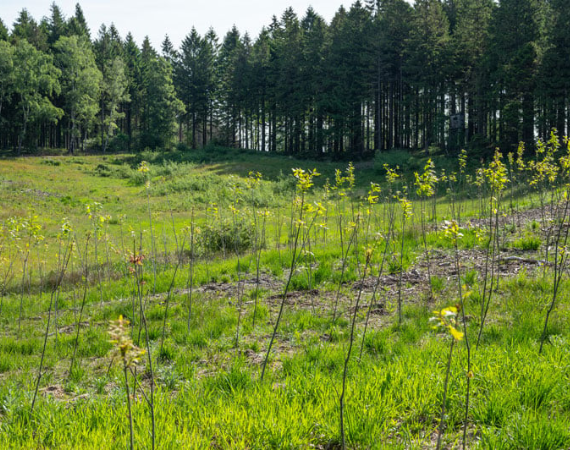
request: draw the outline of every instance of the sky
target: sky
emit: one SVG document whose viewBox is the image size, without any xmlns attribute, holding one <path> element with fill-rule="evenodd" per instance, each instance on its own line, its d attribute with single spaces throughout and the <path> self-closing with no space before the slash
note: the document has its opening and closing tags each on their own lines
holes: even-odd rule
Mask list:
<svg viewBox="0 0 570 450">
<path fill-rule="evenodd" d="M 113 22 L 123 38 L 130 31 L 139 45 L 147 34 L 154 47 L 159 48 L 167 33 L 177 49 L 181 42 L 194 26 L 200 34 L 206 33 L 211 26 L 219 36 L 223 36 L 235 24 L 242 33 L 248 32 L 253 40 L 264 26 L 270 25 L 273 14 L 279 17 L 287 7 L 292 7 L 301 18 L 310 6 L 329 22 L 342 4 L 349 8 L 354 0 L 256 0 L 84 0 L 79 2 L 90 27 L 92 37 L 96 36 L 101 24 L 109 25 Z M 10 29 L 22 8 L 26 8 L 35 20 L 39 22 L 43 16 L 49 17 L 52 0 L 0 0 L 0 17 L 6 26 Z M 56 3 L 67 17 L 74 15 L 76 0 L 57 0 Z"/>
</svg>

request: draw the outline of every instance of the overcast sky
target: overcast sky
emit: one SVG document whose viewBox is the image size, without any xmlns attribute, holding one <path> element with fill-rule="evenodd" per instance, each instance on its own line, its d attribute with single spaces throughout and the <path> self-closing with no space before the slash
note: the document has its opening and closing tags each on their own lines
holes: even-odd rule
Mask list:
<svg viewBox="0 0 570 450">
<path fill-rule="evenodd" d="M 348 8 L 354 1 L 332 0 L 144 0 L 84 0 L 80 2 L 91 31 L 92 37 L 96 36 L 101 23 L 108 25 L 114 23 L 123 38 L 130 31 L 139 45 L 146 34 L 158 49 L 167 33 L 175 47 L 179 47 L 181 41 L 190 31 L 193 25 L 203 35 L 211 26 L 221 37 L 235 24 L 242 33 L 249 32 L 251 37 L 255 38 L 263 26 L 269 25 L 273 15 L 280 17 L 283 11 L 290 5 L 301 18 L 309 6 L 322 16 L 329 22 L 342 3 Z M 10 28 L 21 10 L 25 7 L 38 22 L 45 16 L 49 17 L 52 0 L 0 0 L 0 18 Z M 74 15 L 76 0 L 57 0 L 56 3 L 67 17 Z"/>
</svg>

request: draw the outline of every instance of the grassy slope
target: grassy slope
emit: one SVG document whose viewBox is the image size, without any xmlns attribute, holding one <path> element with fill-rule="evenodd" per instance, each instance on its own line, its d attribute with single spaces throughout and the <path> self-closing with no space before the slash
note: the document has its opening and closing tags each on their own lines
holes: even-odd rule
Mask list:
<svg viewBox="0 0 570 450">
<path fill-rule="evenodd" d="M 338 400 L 349 329 L 349 306 L 355 294 L 349 283 L 341 289 L 343 318 L 333 322 L 331 316 L 341 255 L 334 217 L 351 214 L 348 204 L 331 205 L 330 230 L 326 246 L 322 234 L 312 252 L 320 263 L 312 294 L 308 289 L 304 270 L 294 277 L 296 289 L 305 289 L 287 305 L 267 379 L 258 382 L 260 365 L 275 318 L 290 255 L 285 247 L 275 249 L 280 214 L 284 225 L 280 243 L 284 245 L 294 184 L 278 175 L 298 166 L 316 167 L 332 180 L 336 168 L 344 169 L 345 164 L 294 161 L 283 157 L 260 158 L 230 151 L 225 155 L 176 155 L 177 164 L 153 161 L 150 202 L 158 245 L 171 253 L 175 247 L 169 203 L 178 234 L 189 221 L 192 208 L 202 229 L 214 220 L 205 202 L 216 202 L 223 217 L 231 218 L 230 174 L 241 178 L 256 169 L 267 177 L 254 204 L 271 208 L 274 217 L 268 228 L 270 250 L 262 256 L 262 267 L 270 280 L 262 291 L 255 330 L 252 325 L 255 293 L 246 289 L 239 349 L 233 348 L 238 316 L 235 297 L 236 257 L 209 256 L 196 264 L 196 284 L 209 287 L 195 291 L 189 331 L 187 292 L 172 295 L 167 338 L 162 352 L 158 352 L 166 295 L 174 274 L 173 263 L 158 262 L 157 296 L 145 295 L 153 357 L 157 368 L 157 440 L 162 448 L 325 448 L 339 444 Z M 130 232 L 143 233 L 147 255 L 150 247 L 146 191 L 134 158 L 108 157 L 0 160 L 0 219 L 24 215 L 32 208 L 44 227 L 45 240 L 35 251 L 46 265 L 32 265 L 32 295 L 25 294 L 22 330 L 18 331 L 20 304 L 19 277 L 15 277 L 2 301 L 0 351 L 2 432 L 0 442 L 3 448 L 116 448 L 128 445 L 125 395 L 119 366 L 109 366 L 108 322 L 121 314 L 133 318 L 133 279 L 125 274 L 122 234 L 130 249 Z M 494 298 L 482 345 L 474 354 L 469 444 L 483 448 L 567 448 L 570 444 L 570 395 L 567 388 L 568 334 L 568 303 L 566 283 L 550 328 L 551 343 L 539 357 L 537 343 L 551 291 L 549 275 L 524 270 L 503 280 Z M 453 275 L 442 270 L 438 275 L 438 297 L 435 303 L 425 301 L 425 285 L 405 285 L 404 323 L 397 326 L 395 289 L 388 289 L 379 303 L 383 305 L 365 339 L 362 359 L 358 359 L 364 311 L 359 314 L 355 355 L 350 364 L 346 421 L 348 442 L 358 448 L 432 448 L 439 416 L 449 338 L 430 329 L 431 310 L 457 302 Z M 102 203 L 102 214 L 126 219 L 106 221 L 110 266 L 102 266 L 101 291 L 94 276 L 88 293 L 78 352 L 81 364 L 69 374 L 82 287 L 78 257 L 69 269 L 80 276 L 68 279 L 58 299 L 57 327 L 50 330 L 40 399 L 32 417 L 29 412 L 51 296 L 48 287 L 39 292 L 39 268 L 46 272 L 57 267 L 57 235 L 61 218 L 68 217 L 80 241 L 92 225 L 85 213 L 85 204 Z M 460 443 L 466 375 L 465 350 L 460 344 L 453 360 L 445 439 L 450 447 Z M 150 447 L 150 411 L 139 390 L 134 402 L 136 443 Z M 422 251 L 417 222 L 406 238 L 406 268 L 412 268 Z M 477 335 L 479 300 L 474 294 L 466 304 L 470 337 Z M 378 178 L 372 166 L 357 168 L 357 191 L 364 194 L 369 181 Z M 428 238 L 446 259 L 450 254 L 449 246 L 439 232 Z M 479 246 L 473 231 L 466 231 L 462 245 L 466 251 Z M 174 279 L 177 289 L 187 287 L 187 265 Z M 146 286 L 150 289 L 153 269 L 149 257 L 144 265 Z M 354 281 L 358 278 L 354 254 L 345 280 Z M 242 256 L 242 271 L 254 272 L 254 258 Z M 441 199 L 437 219 L 449 217 L 449 206 Z M 476 214 L 477 202 L 465 201 L 465 214 Z M 134 340 L 143 346 L 144 334 L 135 323 Z M 139 370 L 141 384 L 148 389 L 144 365 Z M 373 223 L 381 230 L 385 223 L 380 212 Z M 465 257 L 462 268 L 465 273 L 475 264 Z M 98 262 L 106 262 L 103 240 Z M 476 293 L 480 283 L 473 276 L 471 289 Z M 246 195 L 241 208 L 252 207 Z M 19 262 L 21 258 L 10 252 L 4 254 Z"/>
</svg>

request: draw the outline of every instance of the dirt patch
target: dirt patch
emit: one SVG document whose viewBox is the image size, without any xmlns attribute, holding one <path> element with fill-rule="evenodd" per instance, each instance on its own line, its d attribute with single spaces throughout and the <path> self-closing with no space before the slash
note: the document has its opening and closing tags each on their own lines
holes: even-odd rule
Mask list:
<svg viewBox="0 0 570 450">
<path fill-rule="evenodd" d="M 248 277 L 241 280 L 239 284 L 240 290 L 243 292 L 252 290 L 257 288 L 272 292 L 277 291 L 283 288 L 283 282 L 268 274 L 261 274 L 258 281 L 256 277 Z M 238 282 L 213 282 L 195 288 L 195 292 L 224 294 L 226 296 L 237 296 L 238 292 Z M 189 291 L 186 289 L 174 291 L 179 294 L 184 294 Z"/>
<path fill-rule="evenodd" d="M 50 192 L 37 189 L 24 189 L 20 191 L 22 192 L 21 193 L 41 198 L 58 198 L 63 197 L 61 196 L 63 195 Z"/>
<path fill-rule="evenodd" d="M 382 287 L 391 287 L 400 283 L 400 274 L 389 274 L 378 277 L 376 276 L 367 278 L 361 281 L 354 282 L 351 289 L 357 291 L 361 289 L 365 292 L 373 291 L 377 284 Z M 403 286 L 408 284 L 413 285 L 421 284 L 427 282 L 427 274 L 422 274 L 416 269 L 412 269 L 409 271 L 402 273 L 401 281 Z"/>
<path fill-rule="evenodd" d="M 44 396 L 49 396 L 59 400 L 64 399 L 68 396 L 67 395 L 64 389 L 61 385 L 52 385 L 44 388 L 40 390 L 40 393 Z"/>
<path fill-rule="evenodd" d="M 318 289 L 310 289 L 312 290 L 298 291 L 291 291 L 287 292 L 286 297 L 286 304 L 294 304 L 298 303 L 296 300 L 305 298 L 318 296 L 320 292 Z M 283 294 L 277 294 L 268 297 L 265 299 L 271 302 L 277 300 L 281 301 L 283 297 Z"/>
<path fill-rule="evenodd" d="M 523 253 L 511 249 L 504 249 L 499 251 L 496 257 L 495 273 L 502 277 L 505 277 L 517 275 L 522 269 L 532 271 L 547 263 L 539 258 L 537 252 L 524 252 L 525 258 L 517 255 Z M 465 275 L 466 271 L 475 270 L 481 277 L 486 271 L 491 272 L 491 259 L 487 260 L 487 251 L 484 249 L 474 248 L 472 249 L 462 249 L 458 251 L 459 267 L 462 275 Z M 457 276 L 457 270 L 455 262 L 455 256 L 452 251 L 447 252 L 439 251 L 433 251 L 430 256 L 430 271 L 431 275 L 447 279 Z M 424 280 L 427 283 L 428 262 L 423 254 L 418 257 L 415 267 L 423 274 Z"/>
<path fill-rule="evenodd" d="M 389 314 L 384 303 L 377 302 L 370 304 L 360 304 L 357 310 L 363 310 L 367 311 L 370 310 L 370 315 L 383 316 Z M 347 311 L 351 314 L 355 313 L 356 306 L 351 306 Z"/>
<path fill-rule="evenodd" d="M 499 215 L 498 219 L 499 223 L 499 227 L 503 227 L 506 225 L 514 224 L 518 227 L 524 224 L 535 221 L 539 223 L 550 220 L 552 216 L 553 209 L 548 206 L 544 208 L 544 214 L 542 208 L 533 208 L 515 212 L 511 211 L 510 213 L 503 215 Z M 467 220 L 460 225 L 465 226 L 476 227 L 486 229 L 489 225 L 489 217 L 485 217 L 481 218 L 472 218 Z"/>
<path fill-rule="evenodd" d="M 247 359 L 249 363 L 257 365 L 263 363 L 264 359 L 264 354 L 262 353 L 258 353 L 254 351 L 251 349 L 247 349 L 242 352 L 242 353 Z"/>
<path fill-rule="evenodd" d="M 91 324 L 87 321 L 83 322 L 80 322 L 79 324 L 74 324 L 63 327 L 58 329 L 59 334 L 68 334 L 76 331 L 77 329 L 77 325 L 81 328 L 88 328 Z"/>
</svg>

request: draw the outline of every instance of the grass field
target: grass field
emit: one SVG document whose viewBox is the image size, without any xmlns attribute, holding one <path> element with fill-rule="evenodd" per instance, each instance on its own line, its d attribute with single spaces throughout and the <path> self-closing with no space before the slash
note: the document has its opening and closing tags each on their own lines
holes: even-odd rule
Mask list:
<svg viewBox="0 0 570 450">
<path fill-rule="evenodd" d="M 569 310 L 567 248 L 569 204 L 567 193 L 568 154 L 554 138 L 532 158 L 497 155 L 482 165 L 463 154 L 458 158 L 411 156 L 402 151 L 378 156 L 375 161 L 358 163 L 295 160 L 287 157 L 216 148 L 181 153 L 0 159 L 0 448 L 232 448 L 239 449 L 294 448 L 405 448 L 565 449 L 570 447 Z"/>
</svg>

